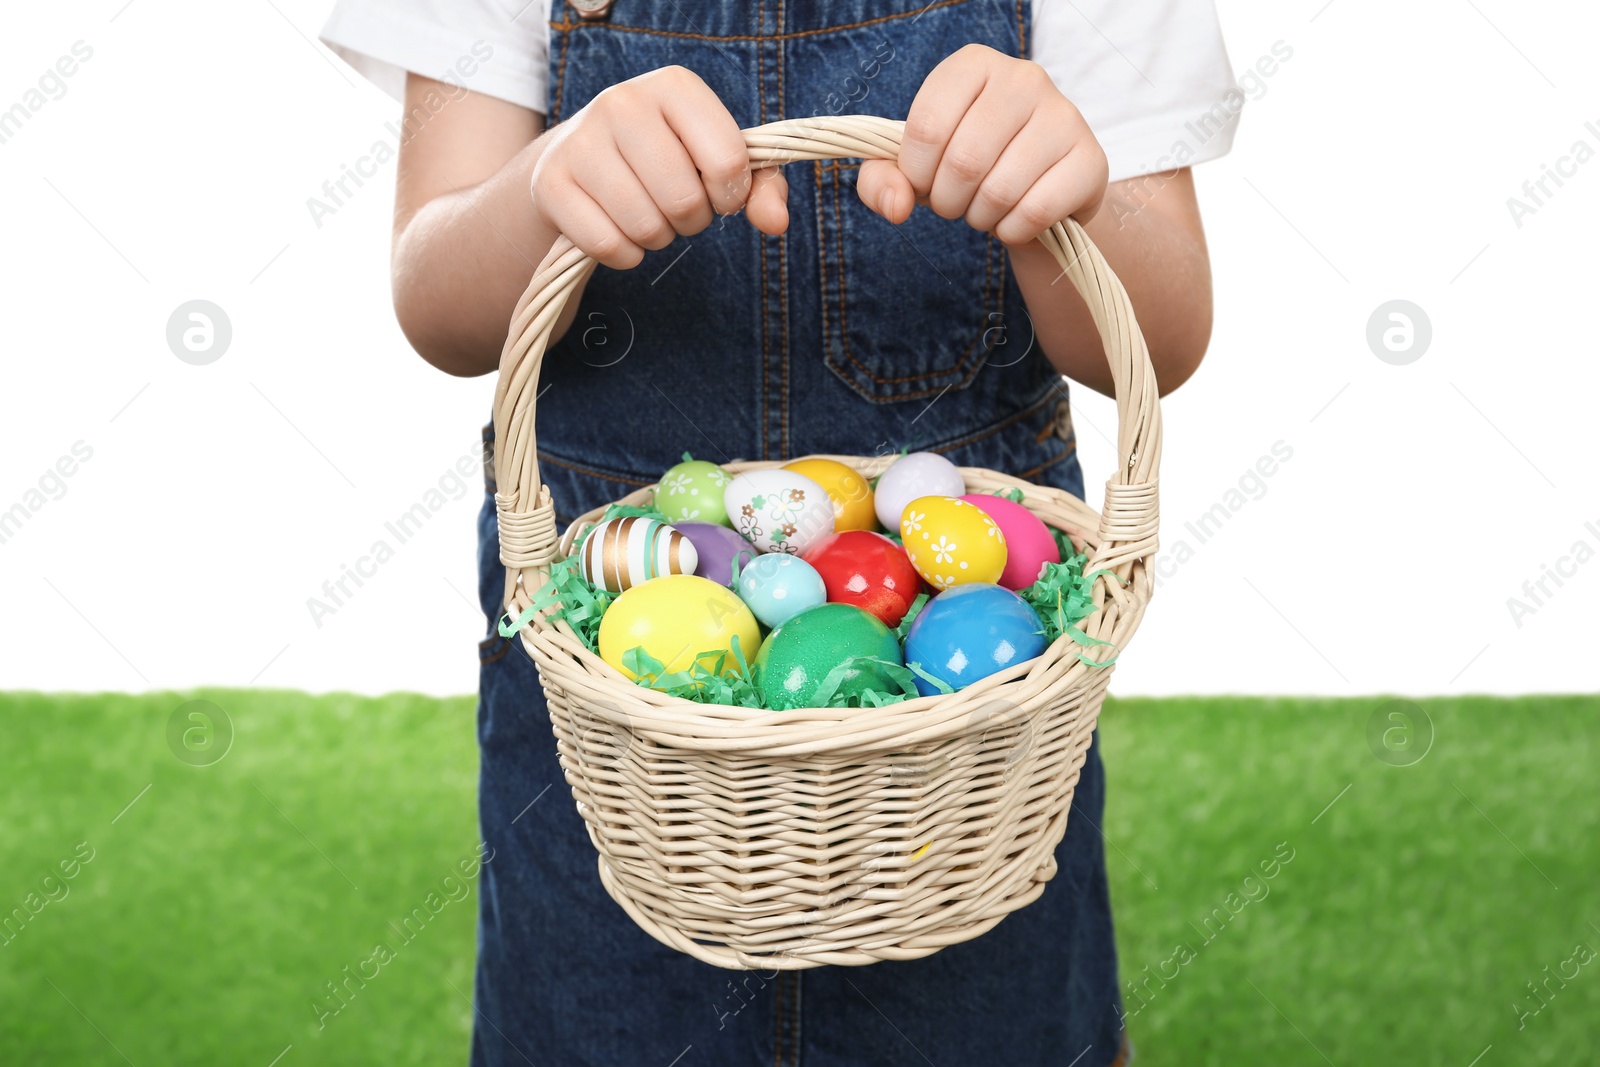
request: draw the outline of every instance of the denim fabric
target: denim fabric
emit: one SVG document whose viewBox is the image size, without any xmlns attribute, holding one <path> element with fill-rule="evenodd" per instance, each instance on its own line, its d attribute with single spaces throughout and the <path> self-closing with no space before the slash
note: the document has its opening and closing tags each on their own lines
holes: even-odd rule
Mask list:
<svg viewBox="0 0 1600 1067">
<path fill-rule="evenodd" d="M 654 480 L 687 449 L 701 459 L 782 458 L 813 452 L 869 454 L 926 449 L 1083 495 L 1065 387 L 1038 350 L 1002 247 L 991 239 L 921 208 L 898 230 L 865 209 L 853 189 L 857 162 L 790 164 L 789 233 L 765 238 L 738 217 L 648 256 L 635 271 L 595 271 L 573 327 L 545 358 L 537 425 L 541 468 L 563 522 Z M 1100 826 L 1104 785 L 1097 745 L 1089 749 L 1054 878 L 1040 899 L 979 938 L 921 960 L 791 973 L 722 971 L 663 946 L 637 927 L 600 887 L 596 854 L 564 781 L 536 672 L 519 640 L 496 635 L 503 585 L 491 484 L 479 520 L 480 599 L 491 628 L 480 648 L 481 830 L 497 859 L 482 872 L 473 1064 L 726 1065 L 1074 1064 L 1097 1067 L 1114 1062 L 1123 1038 Z M 674 62 L 700 73 L 744 126 L 786 117 L 848 112 L 903 117 L 928 70 L 960 45 L 973 40 L 1025 55 L 1028 4 L 990 0 L 706 3 L 617 0 L 607 20 L 585 24 L 559 0 L 553 4 L 551 121 L 568 117 L 607 85 Z"/>
</svg>

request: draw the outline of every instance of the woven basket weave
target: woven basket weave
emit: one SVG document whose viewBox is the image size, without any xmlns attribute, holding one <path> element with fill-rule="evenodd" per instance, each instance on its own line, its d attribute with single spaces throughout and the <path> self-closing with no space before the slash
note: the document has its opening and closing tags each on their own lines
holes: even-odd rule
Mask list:
<svg viewBox="0 0 1600 1067">
<path fill-rule="evenodd" d="M 920 698 L 878 709 L 808 709 L 780 712 L 690 702 L 635 685 L 588 650 L 569 627 L 545 611 L 534 615 L 520 634 L 542 677 L 563 771 L 596 847 L 603 886 L 641 927 L 664 943 L 718 967 L 795 969 L 922 957 L 985 932 L 1010 913 L 1036 900 L 1056 871 L 1052 853 L 1064 834 L 1072 797 L 1112 669 L 1079 658 L 1110 658 L 1110 648 L 1057 639 L 1044 654 L 949 695 Z M 1157 470 L 1162 443 L 1156 381 L 1125 290 L 1080 227 L 1067 219 L 1040 236 L 1093 313 L 1112 370 L 1119 414 L 1119 467 L 1109 481 L 1101 515 L 1066 493 L 983 469 L 963 468 L 969 491 L 1021 488 L 1028 508 L 1089 552 L 1089 571 L 1106 570 L 1094 585 L 1095 612 L 1079 625 L 1090 636 L 1122 649 L 1136 628 L 1151 590 L 1150 564 L 1157 546 Z M 534 420 L 539 366 L 561 309 L 596 264 L 562 236 L 552 247 L 516 308 L 501 364 L 495 403 L 497 506 L 507 613 L 517 619 L 597 511 L 580 517 L 562 537 L 536 459 Z M 903 124 L 881 118 L 850 116 L 784 121 L 744 131 L 752 167 L 815 159 L 897 157 Z M 873 477 L 894 457 L 832 456 Z M 728 463 L 733 472 L 779 466 L 779 462 Z M 649 502 L 651 488 L 622 498 L 629 505 Z"/>
</svg>

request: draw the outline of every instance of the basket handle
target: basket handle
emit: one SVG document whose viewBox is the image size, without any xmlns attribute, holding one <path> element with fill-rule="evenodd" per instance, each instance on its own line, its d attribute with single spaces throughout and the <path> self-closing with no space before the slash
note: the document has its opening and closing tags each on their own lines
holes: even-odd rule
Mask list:
<svg viewBox="0 0 1600 1067">
<path fill-rule="evenodd" d="M 1126 291 L 1077 221 L 1067 218 L 1039 236 L 1090 308 L 1109 362 L 1118 409 L 1118 467 L 1108 481 L 1092 568 L 1116 572 L 1126 581 L 1133 562 L 1153 554 L 1157 546 L 1157 473 L 1162 442 L 1156 376 Z M 559 548 L 554 505 L 539 476 L 535 439 L 535 402 L 540 365 L 558 317 L 573 292 L 597 265 L 563 234 L 551 246 L 515 309 L 502 356 L 494 403 L 496 500 L 502 561 L 507 569 L 507 603 L 521 571 L 527 595 L 543 583 Z M 752 167 L 774 166 L 794 161 L 845 158 L 897 160 L 905 123 L 871 116 L 840 116 L 785 120 L 743 130 Z"/>
</svg>

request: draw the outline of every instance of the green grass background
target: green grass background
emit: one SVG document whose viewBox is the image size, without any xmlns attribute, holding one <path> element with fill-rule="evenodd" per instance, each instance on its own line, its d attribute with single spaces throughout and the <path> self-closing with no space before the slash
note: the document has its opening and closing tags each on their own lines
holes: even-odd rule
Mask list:
<svg viewBox="0 0 1600 1067">
<path fill-rule="evenodd" d="M 1435 735 L 1424 759 L 1398 767 L 1375 758 L 1367 728 L 1383 700 L 1114 700 L 1101 719 L 1110 786 L 1105 826 L 1124 978 L 1139 985 L 1129 1028 L 1142 1064 L 1432 1064 L 1485 1066 L 1593 1063 L 1600 1040 L 1600 957 L 1538 999 L 1529 991 L 1584 946 L 1600 948 L 1600 698 L 1419 699 Z M 311 1002 L 435 891 L 476 851 L 473 701 L 220 690 L 143 696 L 0 694 L 0 918 L 11 911 L 85 841 L 95 851 L 60 901 L 49 903 L 0 948 L 0 1064 L 247 1064 L 265 1067 L 291 1044 L 282 1066 L 463 1063 L 469 1036 L 475 896 L 448 904 L 323 1028 Z M 225 708 L 236 733 L 225 759 L 191 767 L 172 756 L 165 730 L 174 708 L 196 696 Z M 1236 915 L 1245 880 L 1283 844 L 1294 854 Z M 1181 943 L 1193 953 L 1176 971 L 1170 960 Z"/>
</svg>

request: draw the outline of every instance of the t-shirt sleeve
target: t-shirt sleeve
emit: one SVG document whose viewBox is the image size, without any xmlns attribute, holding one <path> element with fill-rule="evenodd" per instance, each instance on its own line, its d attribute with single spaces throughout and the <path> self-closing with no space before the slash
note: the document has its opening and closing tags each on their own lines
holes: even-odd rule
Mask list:
<svg viewBox="0 0 1600 1067">
<path fill-rule="evenodd" d="M 1212 0 L 1034 0 L 1032 58 L 1043 66 L 1059 89 L 1080 109 L 1108 156 L 1112 181 L 1175 169 L 1216 158 L 1229 151 L 1245 97 L 1234 79 Z"/>
<path fill-rule="evenodd" d="M 548 0 L 338 0 L 320 35 L 320 40 L 361 74 L 396 99 L 403 100 L 406 72 L 445 81 L 543 113 L 546 109 L 549 53 Z"/>
</svg>

